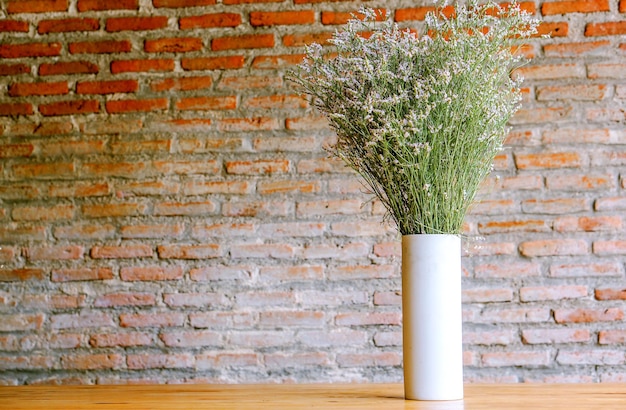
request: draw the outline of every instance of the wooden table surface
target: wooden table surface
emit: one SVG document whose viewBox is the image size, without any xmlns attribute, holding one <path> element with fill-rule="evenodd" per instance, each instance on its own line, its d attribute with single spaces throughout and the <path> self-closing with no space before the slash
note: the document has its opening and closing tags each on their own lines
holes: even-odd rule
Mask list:
<svg viewBox="0 0 626 410">
<path fill-rule="evenodd" d="M 337 409 L 382 410 L 405 409 L 460 410 L 487 409 L 491 410 L 514 409 L 558 409 L 579 410 L 626 409 L 626 384 L 565 384 L 465 385 L 465 399 L 461 401 L 431 402 L 404 401 L 402 384 L 356 384 L 310 385 L 162 385 L 32 386 L 0 387 L 0 409 L 23 410 L 45 409 L 49 410 L 64 409 L 130 409 L 134 410 L 219 409 L 253 410 L 270 409 Z"/>
</svg>

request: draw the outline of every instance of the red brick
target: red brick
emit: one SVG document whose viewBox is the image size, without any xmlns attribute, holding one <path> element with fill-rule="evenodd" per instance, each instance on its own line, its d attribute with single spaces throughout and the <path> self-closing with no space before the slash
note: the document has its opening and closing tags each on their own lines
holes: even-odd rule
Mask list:
<svg viewBox="0 0 626 410">
<path fill-rule="evenodd" d="M 354 14 L 358 19 L 363 19 L 364 16 L 358 12 L 345 12 L 325 11 L 321 11 L 321 22 L 325 25 L 341 25 L 346 24 L 348 20 L 352 19 Z M 375 21 L 384 21 L 386 17 L 386 9 L 375 9 L 376 13 Z"/>
<path fill-rule="evenodd" d="M 37 43 L 15 44 L 0 44 L 0 58 L 20 58 L 35 57 L 60 56 L 62 47 L 61 43 L 56 42 L 54 43 Z"/>
<path fill-rule="evenodd" d="M 242 19 L 240 13 L 211 13 L 213 14 L 208 14 L 193 16 L 179 18 L 179 26 L 181 30 L 186 30 L 199 28 L 232 27 L 237 27 L 242 23 Z"/>
<path fill-rule="evenodd" d="M 9 247 L 3 246 L 5 247 L 0 247 L 0 261 L 3 262 L 9 262 L 19 254 L 18 249 L 16 248 Z"/>
<path fill-rule="evenodd" d="M 58 368 L 58 360 L 52 356 L 33 355 L 27 356 L 2 356 L 0 359 L 0 370 L 37 370 Z"/>
<path fill-rule="evenodd" d="M 78 100 L 74 101 L 62 101 L 40 105 L 39 110 L 43 116 L 47 116 L 70 115 L 96 113 L 100 111 L 100 106 L 98 101 L 92 100 Z"/>
<path fill-rule="evenodd" d="M 524 213 L 564 214 L 586 211 L 590 209 L 588 202 L 583 198 L 557 198 L 555 199 L 548 199 L 544 200 L 532 199 L 526 200 L 522 202 L 522 209 Z"/>
<path fill-rule="evenodd" d="M 149 245 L 135 244 L 136 245 L 116 246 L 95 246 L 91 248 L 90 256 L 95 259 L 108 259 L 131 258 L 141 258 L 152 257 L 154 253 L 153 247 Z"/>
<path fill-rule="evenodd" d="M 264 26 L 287 25 L 292 25 L 313 24 L 315 21 L 315 12 L 312 10 L 300 10 L 296 11 L 283 11 L 271 12 L 253 11 L 249 13 L 250 23 L 253 27 Z"/>
<path fill-rule="evenodd" d="M 249 34 L 245 35 L 215 38 L 211 42 L 211 49 L 214 51 L 219 51 L 237 49 L 245 49 L 268 48 L 274 47 L 275 43 L 274 40 L 274 34 Z M 0 50 L 0 56 L 2 56 L 1 49 Z"/>
<path fill-rule="evenodd" d="M 81 74 L 96 74 L 100 71 L 98 65 L 87 61 L 74 61 L 72 62 L 42 63 L 39 67 L 39 75 L 43 76 L 54 75 Z"/>
<path fill-rule="evenodd" d="M 109 327 L 115 327 L 116 325 L 110 316 L 104 313 L 83 313 L 79 314 L 59 314 L 50 317 L 50 325 L 52 329 L 71 329 L 69 328 L 77 329 L 86 328 Z"/>
<path fill-rule="evenodd" d="M 68 7 L 68 0 L 9 0 L 7 6 L 7 11 L 9 14 L 18 13 L 39 13 L 54 12 L 67 11 Z"/>
<path fill-rule="evenodd" d="M 622 288 L 621 289 L 615 288 L 604 288 L 600 289 L 595 289 L 595 298 L 598 300 L 626 300 L 626 289 Z"/>
<path fill-rule="evenodd" d="M 224 216 L 235 217 L 261 217 L 280 216 L 287 217 L 292 211 L 292 205 L 286 202 L 244 201 L 231 201 L 226 203 L 222 207 L 222 213 Z"/>
<path fill-rule="evenodd" d="M 553 153 L 521 154 L 517 154 L 514 156 L 516 167 L 519 169 L 540 169 L 563 168 L 577 168 L 583 166 L 583 159 L 578 152 L 557 152 Z"/>
<path fill-rule="evenodd" d="M 3 314 L 3 319 L 0 323 L 0 332 L 5 332 L 24 331 L 41 329 L 45 319 L 44 314 Z"/>
<path fill-rule="evenodd" d="M 512 77 L 522 76 L 525 80 L 552 80 L 574 78 L 586 78 L 586 70 L 583 65 L 576 63 L 566 63 L 564 64 L 547 64 L 521 67 L 515 70 Z"/>
<path fill-rule="evenodd" d="M 229 118 L 221 120 L 218 125 L 218 130 L 225 132 L 235 132 L 258 131 L 270 131 L 280 128 L 276 118 L 264 117 L 253 117 L 251 118 Z"/>
<path fill-rule="evenodd" d="M 64 219 L 71 219 L 74 217 L 75 209 L 74 205 L 58 204 L 60 205 L 46 206 L 16 206 L 11 213 L 11 217 L 16 221 L 52 221 Z"/>
<path fill-rule="evenodd" d="M 431 6 L 425 6 L 423 7 L 410 8 L 402 9 L 397 9 L 395 12 L 395 21 L 397 22 L 412 21 L 417 20 L 424 21 L 427 13 L 431 13 L 436 11 L 435 7 Z M 453 6 L 446 6 L 443 11 L 444 15 L 450 17 L 455 14 Z"/>
<path fill-rule="evenodd" d="M 70 295 L 41 294 L 37 295 L 30 294 L 24 296 L 22 299 L 23 306 L 29 309 L 34 309 L 43 310 L 74 309 L 85 306 L 86 295 L 85 294 L 76 296 Z"/>
<path fill-rule="evenodd" d="M 290 118 L 285 119 L 285 128 L 289 130 L 295 130 L 293 131 L 312 129 L 328 129 L 329 127 L 327 119 L 323 117 L 313 116 L 306 116 L 308 117 Z M 342 163 L 342 165 L 346 165 Z"/>
<path fill-rule="evenodd" d="M 259 56 L 254 57 L 252 64 L 252 67 L 258 69 L 274 69 L 290 67 L 302 63 L 305 56 L 302 54 L 291 54 L 287 55 L 281 55 Z"/>
<path fill-rule="evenodd" d="M 245 4 L 266 3 L 277 3 L 284 2 L 284 0 L 222 0 L 222 3 L 226 5 Z"/>
<path fill-rule="evenodd" d="M 128 40 L 105 40 L 101 41 L 90 41 L 69 43 L 69 52 L 73 54 L 106 54 L 130 52 L 132 48 L 132 43 Z"/>
<path fill-rule="evenodd" d="M 551 123 L 570 119 L 572 114 L 572 107 L 568 106 L 562 107 L 533 108 L 523 109 L 519 109 L 510 120 L 511 124 L 534 124 Z"/>
<path fill-rule="evenodd" d="M 601 350 L 586 349 L 583 351 L 575 351 L 559 350 L 556 358 L 557 364 L 568 365 L 617 365 L 624 364 L 625 360 L 625 356 L 623 351 Z"/>
<path fill-rule="evenodd" d="M 4 19 L 6 20 L 0 20 L 0 32 L 23 32 L 27 33 L 29 30 L 29 26 L 28 22 L 19 20 L 10 20 Z"/>
<path fill-rule="evenodd" d="M 368 333 L 363 331 L 347 329 L 343 329 L 324 331 L 316 330 L 306 331 L 306 330 L 299 332 L 297 338 L 304 346 L 308 346 L 318 348 L 338 346 L 344 346 L 348 345 L 353 346 L 362 346 L 369 340 Z"/>
<path fill-rule="evenodd" d="M 548 57 L 576 57 L 586 55 L 593 55 L 596 53 L 601 53 L 607 51 L 610 47 L 610 41 L 606 40 L 601 41 L 578 43 L 547 44 L 543 46 L 544 54 Z"/>
<path fill-rule="evenodd" d="M 512 301 L 513 297 L 513 291 L 508 288 L 476 288 L 474 289 L 464 289 L 462 292 L 462 299 L 463 303 L 484 303 L 503 302 Z"/>
<path fill-rule="evenodd" d="M 28 115 L 32 115 L 34 111 L 32 105 L 29 103 L 0 103 L 0 116 L 9 116 Z"/>
<path fill-rule="evenodd" d="M 585 36 L 601 36 L 622 35 L 626 34 L 626 21 L 620 21 L 616 22 L 589 23 L 585 26 Z"/>
<path fill-rule="evenodd" d="M 8 86 L 8 95 L 15 97 L 21 96 L 46 95 L 60 95 L 69 93 L 67 82 L 62 81 L 60 82 L 55 82 L 47 83 L 43 82 L 29 83 L 15 83 Z"/>
<path fill-rule="evenodd" d="M 117 0 L 113 1 L 107 0 L 78 0 L 77 7 L 79 12 L 94 11 L 117 10 L 139 10 L 139 0 Z"/>
<path fill-rule="evenodd" d="M 152 99 L 136 100 L 132 99 L 107 101 L 105 104 L 107 112 L 113 114 L 117 113 L 138 112 L 160 111 L 168 108 L 168 100 L 164 98 L 157 99 Z"/>
<path fill-rule="evenodd" d="M 138 88 L 138 80 L 113 80 L 111 81 L 88 81 L 78 82 L 76 85 L 76 92 L 79 94 L 104 94 L 127 93 L 137 92 Z"/>
<path fill-rule="evenodd" d="M 34 149 L 34 145 L 30 144 L 4 144 L 0 146 L 0 158 L 5 158 L 28 157 L 33 155 Z"/>
<path fill-rule="evenodd" d="M 481 356 L 483 366 L 490 367 L 518 366 L 531 367 L 541 367 L 548 366 L 551 361 L 550 352 L 546 351 L 529 351 L 525 352 L 521 351 L 516 351 L 512 352 L 503 352 L 483 353 Z"/>
<path fill-rule="evenodd" d="M 613 188 L 615 184 L 613 175 L 591 175 L 570 174 L 566 175 L 562 175 L 548 176 L 546 179 L 546 186 L 548 189 L 555 190 L 576 191 L 605 190 L 609 190 Z"/>
<path fill-rule="evenodd" d="M 569 34 L 569 24 L 566 22 L 541 22 L 537 28 L 537 33 L 532 37 L 539 37 L 547 35 L 553 38 L 560 37 L 567 37 Z"/>
<path fill-rule="evenodd" d="M 189 37 L 185 38 L 166 38 L 150 40 L 145 40 L 144 45 L 145 52 L 172 53 L 180 53 L 194 51 L 200 51 L 203 47 L 202 39 L 198 38 L 192 38 Z"/>
<path fill-rule="evenodd" d="M 55 33 L 80 31 L 82 32 L 98 30 L 100 27 L 98 19 L 92 18 L 65 18 L 67 19 L 44 20 L 39 22 L 37 30 L 39 34 Z"/>
<path fill-rule="evenodd" d="M 0 282 L 17 282 L 33 280 L 44 280 L 47 275 L 45 271 L 41 269 L 29 268 L 23 268 L 19 269 L 0 269 Z"/>
<path fill-rule="evenodd" d="M 186 315 L 182 313 L 148 313 L 132 314 L 124 313 L 120 315 L 120 326 L 125 327 L 175 327 L 182 326 L 185 321 Z"/>
<path fill-rule="evenodd" d="M 554 221 L 554 230 L 558 232 L 590 232 L 613 231 L 620 231 L 623 225 L 621 216 L 598 216 L 596 217 L 565 217 L 559 218 Z"/>
<path fill-rule="evenodd" d="M 57 120 L 53 121 L 42 121 L 38 123 L 30 123 L 16 124 L 11 130 L 14 135 L 24 137 L 62 135 L 71 133 L 74 129 L 72 122 L 68 120 Z"/>
<path fill-rule="evenodd" d="M 573 101 L 594 101 L 604 99 L 607 95 L 608 90 L 606 85 L 602 84 L 594 85 L 571 85 L 545 86 L 537 87 L 537 100 L 542 101 L 560 100 Z"/>
<path fill-rule="evenodd" d="M 181 61 L 181 65 L 184 70 L 196 71 L 201 70 L 215 70 L 236 69 L 244 67 L 245 60 L 243 56 L 225 56 L 223 57 L 210 57 L 194 58 L 186 59 L 184 57 Z"/>
<path fill-rule="evenodd" d="M 229 300 L 224 295 L 216 293 L 206 292 L 200 293 L 167 293 L 163 295 L 163 299 L 164 303 L 171 307 L 194 307 L 198 308 L 203 307 L 214 307 L 222 305 L 229 305 Z"/>
<path fill-rule="evenodd" d="M 120 60 L 111 62 L 111 73 L 116 74 L 128 72 L 158 72 L 173 71 L 175 66 L 174 61 L 170 59 L 146 59 L 144 60 Z"/>
<path fill-rule="evenodd" d="M 396 367 L 402 365 L 402 357 L 399 352 L 375 352 L 371 353 L 341 353 L 337 354 L 336 361 L 339 367 L 356 367 L 360 368 L 365 367 Z"/>
<path fill-rule="evenodd" d="M 60 163 L 45 163 L 25 164 L 13 165 L 13 171 L 14 175 L 19 178 L 39 178 L 43 179 L 58 178 L 66 178 L 74 175 L 76 169 L 74 163 Z"/>
<path fill-rule="evenodd" d="M 126 17 L 108 18 L 106 22 L 106 30 L 109 32 L 132 31 L 142 31 L 162 29 L 167 27 L 168 19 L 166 16 L 151 16 L 147 17 Z"/>
<path fill-rule="evenodd" d="M 215 203 L 211 201 L 205 201 L 201 202 L 190 202 L 186 203 L 172 202 L 164 202 L 155 205 L 154 212 L 155 215 L 166 216 L 204 215 L 214 213 L 216 209 Z"/>
<path fill-rule="evenodd" d="M 505 346 L 513 343 L 519 339 L 517 333 L 510 330 L 493 330 L 489 331 L 481 330 L 483 331 L 463 332 L 463 344 L 484 345 L 488 346 L 491 345 L 503 345 Z"/>
<path fill-rule="evenodd" d="M 371 313 L 340 313 L 335 316 L 335 324 L 342 326 L 361 326 L 384 325 L 401 325 L 401 315 L 397 312 L 373 312 Z"/>
<path fill-rule="evenodd" d="M 550 267 L 549 273 L 551 277 L 584 277 L 588 276 L 593 277 L 595 276 L 600 277 L 623 276 L 623 269 L 620 264 L 612 263 L 583 263 L 581 264 L 568 264 L 554 265 Z"/>
<path fill-rule="evenodd" d="M 196 356 L 196 368 L 202 370 L 211 370 L 217 368 L 229 368 L 236 367 L 236 368 L 249 366 L 250 367 L 258 366 L 259 362 L 259 355 L 256 353 L 249 353 L 245 352 L 239 353 L 231 353 L 218 352 L 214 353 L 206 353 Z"/>
<path fill-rule="evenodd" d="M 609 344 L 626 344 L 626 330 L 601 330 L 599 333 L 598 343 L 602 345 Z"/>
<path fill-rule="evenodd" d="M 591 338 L 590 330 L 586 329 L 524 329 L 522 332 L 522 340 L 524 344 L 546 344 L 569 343 L 582 343 L 589 342 Z"/>
<path fill-rule="evenodd" d="M 196 7 L 212 5 L 216 4 L 216 0 L 152 0 L 153 6 L 157 8 L 175 8 L 192 7 Z"/>
<path fill-rule="evenodd" d="M 282 41 L 284 46 L 291 47 L 299 47 L 309 45 L 313 43 L 324 45 L 328 45 L 333 33 L 329 32 L 323 32 L 321 33 L 312 33 L 294 34 L 290 34 L 283 36 Z"/>
<path fill-rule="evenodd" d="M 520 232 L 546 232 L 551 230 L 547 222 L 543 220 L 538 220 L 533 219 L 529 220 L 515 220 L 493 221 L 478 224 L 478 229 L 480 233 L 487 234 L 499 233 Z"/>
<path fill-rule="evenodd" d="M 589 247 L 586 241 L 573 239 L 547 239 L 545 240 L 541 240 L 522 242 L 519 248 L 521 254 L 528 257 L 549 256 L 555 256 L 584 255 L 589 253 Z"/>
<path fill-rule="evenodd" d="M 288 353 L 276 352 L 278 353 L 264 354 L 264 361 L 265 365 L 271 368 L 280 368 L 280 369 L 293 367 L 308 366 L 327 366 L 331 363 L 327 353 L 320 352 L 306 353 Z"/>
<path fill-rule="evenodd" d="M 544 16 L 549 15 L 573 13 L 590 13 L 595 12 L 610 11 L 609 2 L 608 0 L 574 0 L 570 1 L 554 1 L 543 3 L 541 11 Z"/>
<path fill-rule="evenodd" d="M 180 91 L 186 91 L 210 88 L 213 83 L 212 77 L 206 76 L 199 76 L 197 77 L 168 78 L 152 81 L 150 84 L 151 89 L 156 92 L 173 90 Z"/>
<path fill-rule="evenodd" d="M 156 301 L 155 295 L 151 293 L 125 292 L 123 293 L 111 293 L 99 296 L 94 300 L 93 305 L 95 307 L 102 307 L 107 308 L 107 307 L 130 306 L 151 306 L 155 305 Z"/>
<path fill-rule="evenodd" d="M 184 274 L 182 267 L 171 266 L 173 267 L 122 267 L 120 271 L 120 279 L 127 281 L 146 281 L 169 280 L 175 280 L 182 279 Z"/>
<path fill-rule="evenodd" d="M 168 369 L 189 368 L 193 368 L 195 364 L 194 356 L 189 353 L 173 353 L 171 354 L 129 354 L 127 357 L 127 365 L 129 369 Z"/>
<path fill-rule="evenodd" d="M 594 254 L 601 255 L 622 255 L 626 254 L 626 241 L 622 240 L 598 240 L 593 243 L 593 250 Z"/>
<path fill-rule="evenodd" d="M 187 348 L 192 347 L 221 346 L 223 343 L 220 333 L 211 331 L 187 331 L 185 332 L 177 332 L 161 333 L 159 336 L 165 345 L 169 347 L 183 347 Z"/>
<path fill-rule="evenodd" d="M 251 184 L 246 181 L 196 181 L 185 184 L 184 189 L 184 195 L 200 195 L 220 193 L 231 194 L 237 193 L 242 194 L 249 193 L 253 188 Z"/>
<path fill-rule="evenodd" d="M 79 370 L 93 370 L 116 369 L 123 367 L 124 363 L 124 356 L 117 354 L 82 354 L 78 355 L 67 355 L 61 357 L 61 366 L 64 369 Z"/>
<path fill-rule="evenodd" d="M 209 110 L 231 110 L 237 108 L 237 96 L 225 96 L 223 97 L 191 97 L 179 99 L 176 103 L 176 108 L 181 111 L 188 110 L 202 111 Z"/>
<path fill-rule="evenodd" d="M 57 246 L 31 247 L 24 249 L 24 256 L 31 260 L 63 260 L 82 259 L 84 251 L 83 247 L 75 245 L 61 245 Z"/>
<path fill-rule="evenodd" d="M 103 280 L 108 280 L 114 277 L 112 269 L 108 268 L 77 268 L 75 269 L 61 269 L 53 270 L 51 280 L 54 282 L 82 281 Z"/>
<path fill-rule="evenodd" d="M 201 245 L 163 245 L 158 247 L 158 254 L 161 259 L 208 259 L 220 257 L 223 255 L 224 251 L 221 245 L 215 244 L 203 244 Z"/>
<path fill-rule="evenodd" d="M 89 345 L 96 348 L 101 347 L 127 347 L 148 346 L 154 344 L 153 337 L 150 335 L 145 333 L 135 332 L 131 332 L 127 333 L 99 334 L 92 335 L 89 341 Z"/>
<path fill-rule="evenodd" d="M 260 194 L 269 195 L 276 194 L 280 194 L 292 192 L 311 193 L 319 192 L 321 188 L 319 181 L 271 181 L 263 182 L 259 181 L 257 184 L 257 189 Z"/>
<path fill-rule="evenodd" d="M 121 237 L 125 239 L 169 238 L 179 238 L 183 236 L 185 230 L 183 224 L 172 225 L 163 225 L 136 225 L 124 226 L 120 228 Z"/>
<path fill-rule="evenodd" d="M 73 182 L 75 183 L 55 184 L 49 186 L 48 193 L 51 197 L 85 197 L 104 196 L 110 193 L 110 185 L 106 182 L 90 184 L 84 182 L 80 183 Z M 107 227 L 106 225 L 102 225 L 103 227 Z M 64 228 L 57 228 L 62 230 Z"/>
<path fill-rule="evenodd" d="M 113 176 L 127 177 L 131 175 L 136 175 L 145 171 L 147 167 L 146 162 L 116 162 L 112 163 L 83 163 L 82 168 L 83 174 L 96 177 Z M 94 217 L 123 216 L 146 214 L 146 204 L 130 203 L 126 204 L 103 204 L 85 205 L 82 210 L 86 216 Z"/>
<path fill-rule="evenodd" d="M 30 73 L 30 66 L 23 64 L 0 64 L 0 76 L 13 76 L 23 74 Z"/>
<path fill-rule="evenodd" d="M 624 317 L 624 311 L 618 308 L 596 309 L 589 308 L 567 309 L 561 308 L 554 311 L 554 315 L 556 323 L 588 323 L 597 322 L 618 321 L 622 321 Z"/>
<path fill-rule="evenodd" d="M 557 300 L 587 297 L 587 287 L 580 285 L 563 285 L 561 286 L 548 286 L 526 287 L 522 287 L 520 290 L 520 299 L 522 302 L 526 302 L 548 300 Z"/>
</svg>

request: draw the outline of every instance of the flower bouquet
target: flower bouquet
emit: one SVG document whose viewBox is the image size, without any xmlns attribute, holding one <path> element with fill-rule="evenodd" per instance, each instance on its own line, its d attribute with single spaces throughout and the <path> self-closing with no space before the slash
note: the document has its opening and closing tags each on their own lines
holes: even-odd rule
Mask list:
<svg viewBox="0 0 626 410">
<path fill-rule="evenodd" d="M 317 109 L 324 114 L 337 134 L 336 143 L 327 148 L 361 176 L 369 189 L 383 204 L 402 235 L 432 233 L 460 234 L 465 216 L 484 178 L 490 173 L 495 155 L 500 151 L 507 132 L 506 123 L 520 105 L 520 79 L 511 79 L 511 71 L 525 62 L 519 50 L 523 40 L 536 33 L 537 23 L 515 3 L 505 7 L 492 3 L 480 4 L 475 0 L 463 4 L 456 2 L 451 7 L 439 1 L 434 12 L 428 14 L 420 32 L 400 28 L 392 22 L 377 23 L 376 11 L 369 9 L 361 9 L 362 18 L 353 17 L 342 31 L 335 33 L 330 43 L 336 47 L 336 57 L 328 58 L 318 43 L 308 47 L 305 61 L 287 76 L 306 94 L 311 96 Z"/>
</svg>

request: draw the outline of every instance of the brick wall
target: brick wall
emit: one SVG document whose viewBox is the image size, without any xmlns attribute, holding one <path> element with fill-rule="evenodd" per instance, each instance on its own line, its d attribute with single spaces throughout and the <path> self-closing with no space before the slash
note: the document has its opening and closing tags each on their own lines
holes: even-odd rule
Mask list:
<svg viewBox="0 0 626 410">
<path fill-rule="evenodd" d="M 378 202 L 368 202 L 353 174 L 326 156 L 322 146 L 334 137 L 323 121 L 284 81 L 285 69 L 301 60 L 304 43 L 323 42 L 362 3 L 358 1 L 282 0 L 2 0 L 0 24 L 0 384 L 49 383 L 401 381 L 401 326 L 398 240 L 393 229 L 380 223 L 384 211 Z M 626 309 L 624 215 L 626 208 L 626 0 L 525 1 L 522 5 L 543 20 L 541 31 L 553 39 L 536 39 L 524 51 L 536 59 L 520 71 L 526 79 L 524 108 L 514 117 L 508 147 L 497 159 L 495 172 L 468 221 L 464 261 L 465 374 L 468 381 L 626 381 Z M 403 27 L 419 26 L 427 1 L 366 1 L 367 5 L 386 8 Z"/>
</svg>

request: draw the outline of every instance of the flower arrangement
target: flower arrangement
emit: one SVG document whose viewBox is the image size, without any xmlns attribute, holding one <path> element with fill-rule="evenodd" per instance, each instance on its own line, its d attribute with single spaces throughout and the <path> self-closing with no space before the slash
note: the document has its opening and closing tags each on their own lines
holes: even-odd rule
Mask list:
<svg viewBox="0 0 626 410">
<path fill-rule="evenodd" d="M 484 178 L 491 172 L 496 154 L 500 151 L 507 132 L 506 124 L 520 105 L 520 79 L 511 79 L 511 71 L 525 62 L 518 51 L 523 40 L 536 33 L 537 22 L 515 4 L 505 7 L 492 3 L 478 4 L 477 0 L 470 0 L 464 4 L 458 2 L 448 7 L 440 1 L 424 21 L 422 33 L 400 28 L 392 22 L 377 23 L 377 12 L 361 8 L 362 18 L 354 16 L 343 30 L 335 33 L 330 41 L 336 48 L 336 58 L 325 56 L 320 45 L 314 44 L 307 48 L 305 61 L 287 75 L 305 94 L 311 96 L 317 109 L 326 116 L 338 139 L 328 149 L 360 175 L 369 189 L 384 205 L 402 235 L 431 233 L 460 234 L 465 216 Z"/>
</svg>

